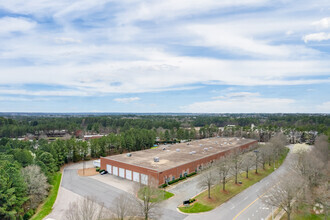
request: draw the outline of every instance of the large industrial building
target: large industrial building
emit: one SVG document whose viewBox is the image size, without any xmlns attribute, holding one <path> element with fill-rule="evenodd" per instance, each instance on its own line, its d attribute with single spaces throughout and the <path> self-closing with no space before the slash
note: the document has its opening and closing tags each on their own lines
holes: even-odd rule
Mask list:
<svg viewBox="0 0 330 220">
<path fill-rule="evenodd" d="M 148 184 L 152 181 L 159 185 L 164 183 L 181 177 L 188 174 L 199 170 L 225 155 L 236 149 L 244 150 L 257 143 L 256 140 L 240 138 L 222 138 L 217 137 L 213 138 L 203 139 L 184 143 L 169 145 L 163 145 L 155 149 L 151 149 L 106 157 L 101 157 L 101 169 L 107 170 L 109 174 L 110 174 L 144 184 Z"/>
</svg>

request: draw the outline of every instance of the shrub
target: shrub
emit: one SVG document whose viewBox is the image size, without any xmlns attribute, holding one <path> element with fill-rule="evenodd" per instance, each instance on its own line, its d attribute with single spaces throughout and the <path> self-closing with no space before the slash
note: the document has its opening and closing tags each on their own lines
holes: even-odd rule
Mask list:
<svg viewBox="0 0 330 220">
<path fill-rule="evenodd" d="M 176 180 L 169 181 L 168 184 L 170 185 L 179 181 L 181 179 L 174 179 Z"/>
<path fill-rule="evenodd" d="M 196 199 L 189 199 L 189 203 L 192 203 L 196 201 Z"/>
<path fill-rule="evenodd" d="M 23 219 L 26 220 L 30 219 L 34 214 L 36 212 L 32 209 L 31 209 L 26 213 L 24 214 Z"/>
<path fill-rule="evenodd" d="M 97 166 L 96 171 L 99 172 L 100 170 L 99 166 L 98 168 Z"/>
<path fill-rule="evenodd" d="M 195 173 L 197 172 L 192 172 L 194 173 L 187 174 L 187 177 L 189 177 L 197 174 Z"/>
<path fill-rule="evenodd" d="M 159 188 L 164 188 L 168 186 L 169 185 L 165 183 L 161 185 L 160 184 Z"/>
<path fill-rule="evenodd" d="M 100 168 L 99 172 L 106 171 L 103 169 L 101 170 Z"/>
</svg>

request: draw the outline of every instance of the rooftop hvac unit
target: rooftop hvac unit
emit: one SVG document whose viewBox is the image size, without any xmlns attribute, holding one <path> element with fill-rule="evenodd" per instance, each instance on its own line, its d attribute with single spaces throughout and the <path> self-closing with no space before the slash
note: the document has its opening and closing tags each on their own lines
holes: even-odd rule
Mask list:
<svg viewBox="0 0 330 220">
<path fill-rule="evenodd" d="M 159 157 L 154 157 L 154 162 L 159 162 Z"/>
<path fill-rule="evenodd" d="M 176 152 L 180 152 L 180 149 L 176 149 Z"/>
<path fill-rule="evenodd" d="M 126 155 L 127 157 L 131 157 L 133 155 L 131 153 L 127 153 Z"/>
<path fill-rule="evenodd" d="M 202 145 L 204 144 L 199 144 L 200 147 L 204 146 Z"/>
<path fill-rule="evenodd" d="M 208 151 L 208 148 L 204 148 L 204 151 Z"/>
<path fill-rule="evenodd" d="M 192 154 L 196 154 L 196 151 L 192 151 Z"/>
<path fill-rule="evenodd" d="M 165 148 L 164 146 L 162 150 L 166 150 L 166 146 Z"/>
</svg>

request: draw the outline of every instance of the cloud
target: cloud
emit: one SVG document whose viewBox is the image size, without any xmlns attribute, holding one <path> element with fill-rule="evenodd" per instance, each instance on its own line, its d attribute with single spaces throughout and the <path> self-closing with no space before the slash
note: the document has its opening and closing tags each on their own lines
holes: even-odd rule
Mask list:
<svg viewBox="0 0 330 220">
<path fill-rule="evenodd" d="M 55 42 L 58 43 L 65 43 L 63 44 L 68 43 L 81 43 L 81 40 L 76 39 L 68 37 L 57 37 L 56 39 L 55 37 Z"/>
<path fill-rule="evenodd" d="M 311 23 L 318 28 L 322 29 L 326 29 L 330 27 L 330 17 L 325 17 L 327 18 L 324 18 L 318 21 Z"/>
<path fill-rule="evenodd" d="M 115 98 L 114 101 L 121 103 L 126 103 L 124 104 L 128 103 L 140 100 L 140 98 L 138 97 L 131 97 L 127 98 Z"/>
<path fill-rule="evenodd" d="M 36 23 L 27 19 L 22 18 L 8 17 L 2 17 L 4 18 L 0 18 L 0 34 L 6 34 L 14 32 L 24 32 L 28 31 L 32 29 L 36 26 Z"/>
<path fill-rule="evenodd" d="M 295 107 L 295 100 L 291 99 L 279 98 L 271 98 L 259 97 L 259 93 L 254 93 L 242 92 L 244 93 L 230 94 L 222 97 L 218 100 L 197 102 L 184 106 L 180 107 L 182 112 L 197 113 L 273 113 L 286 112 L 291 113 L 296 112 L 299 108 Z"/>
<path fill-rule="evenodd" d="M 330 113 L 330 101 L 326 102 L 324 102 L 319 105 L 316 105 L 316 112 L 323 113 Z"/>
<path fill-rule="evenodd" d="M 202 1 L 196 0 L 183 0 L 179 1 L 173 0 L 169 0 L 165 1 L 136 1 L 130 2 L 130 7 L 127 4 L 128 10 L 118 14 L 116 19 L 120 22 L 127 23 L 132 23 L 137 21 L 156 20 L 170 20 L 181 17 L 186 16 L 191 16 L 195 14 L 201 14 L 209 12 L 215 10 L 223 9 L 233 7 L 250 7 L 262 5 L 267 4 L 268 0 L 241 0 L 237 1 L 225 0 L 220 1 L 216 0 L 206 0 Z"/>
<path fill-rule="evenodd" d="M 320 32 L 321 33 L 316 33 L 305 35 L 303 38 L 304 42 L 307 43 L 310 41 L 317 41 L 321 42 L 319 41 L 329 40 L 330 38 L 330 33 Z"/>
</svg>

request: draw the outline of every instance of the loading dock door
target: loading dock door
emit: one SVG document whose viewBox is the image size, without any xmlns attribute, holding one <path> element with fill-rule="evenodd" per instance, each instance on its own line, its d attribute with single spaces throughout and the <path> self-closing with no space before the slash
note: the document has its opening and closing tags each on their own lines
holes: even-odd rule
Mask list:
<svg viewBox="0 0 330 220">
<path fill-rule="evenodd" d="M 142 174 L 141 175 L 141 183 L 145 185 L 148 185 L 148 175 Z"/>
<path fill-rule="evenodd" d="M 118 176 L 118 167 L 113 166 L 113 175 Z"/>
<path fill-rule="evenodd" d="M 112 166 L 110 165 L 106 165 L 106 168 L 109 174 L 112 174 Z"/>
<path fill-rule="evenodd" d="M 140 177 L 138 172 L 133 172 L 133 181 L 138 182 L 140 182 Z"/>
<path fill-rule="evenodd" d="M 132 180 L 132 171 L 128 170 L 126 170 L 126 179 Z"/>
<path fill-rule="evenodd" d="M 119 176 L 123 178 L 125 178 L 125 170 L 123 168 L 119 168 Z"/>
</svg>

